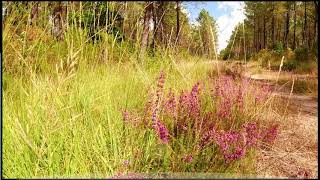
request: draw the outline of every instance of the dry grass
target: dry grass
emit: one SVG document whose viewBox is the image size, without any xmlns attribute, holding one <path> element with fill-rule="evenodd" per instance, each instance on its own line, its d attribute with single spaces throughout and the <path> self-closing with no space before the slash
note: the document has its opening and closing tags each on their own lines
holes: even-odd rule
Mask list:
<svg viewBox="0 0 320 180">
<path fill-rule="evenodd" d="M 284 114 L 283 109 L 284 111 L 283 105 L 287 104 L 288 100 L 281 99 L 277 98 L 275 101 L 274 106 L 278 106 L 280 110 L 270 112 L 268 119 L 271 121 L 277 121 L 280 125 L 280 134 L 274 145 L 267 150 L 261 148 L 259 154 L 261 154 L 258 161 L 258 171 L 262 176 L 271 177 L 280 177 L 303 178 L 317 178 L 318 170 L 317 171 L 318 164 L 317 160 L 318 156 L 318 144 L 317 140 L 318 128 L 317 114 L 304 109 L 309 107 L 302 104 L 299 109 L 295 105 L 302 102 L 292 99 L 289 104 L 288 111 Z M 313 103 L 317 103 L 315 100 Z"/>
<path fill-rule="evenodd" d="M 257 77 L 251 77 L 261 83 L 271 83 L 278 82 L 274 96 L 271 101 L 269 112 L 263 118 L 266 123 L 275 123 L 280 124 L 280 132 L 278 137 L 274 144 L 271 147 L 259 149 L 258 156 L 257 171 L 259 176 L 278 178 L 318 178 L 318 144 L 317 133 L 318 135 L 317 94 L 318 88 L 314 87 L 311 94 L 304 92 L 303 95 L 297 95 L 297 89 L 310 89 L 309 86 L 313 81 L 310 82 L 311 74 L 299 75 L 293 75 L 292 73 L 282 72 L 279 66 L 279 72 L 274 72 L 264 71 L 263 73 L 255 74 Z M 255 73 L 251 70 L 254 66 L 249 66 L 249 71 L 246 72 L 247 77 Z M 299 79 L 292 85 L 292 78 Z"/>
</svg>

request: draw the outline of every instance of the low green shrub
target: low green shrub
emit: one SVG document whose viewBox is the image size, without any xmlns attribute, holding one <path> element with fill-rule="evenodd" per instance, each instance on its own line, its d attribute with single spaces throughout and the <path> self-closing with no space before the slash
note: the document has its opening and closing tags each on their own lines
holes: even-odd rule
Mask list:
<svg viewBox="0 0 320 180">
<path fill-rule="evenodd" d="M 276 42 L 273 47 L 273 49 L 276 53 L 281 54 L 284 52 L 284 48 L 282 43 L 280 42 Z"/>
<path fill-rule="evenodd" d="M 294 50 L 295 57 L 295 61 L 296 60 L 300 62 L 307 61 L 309 60 L 309 53 L 307 48 L 298 48 Z"/>
</svg>

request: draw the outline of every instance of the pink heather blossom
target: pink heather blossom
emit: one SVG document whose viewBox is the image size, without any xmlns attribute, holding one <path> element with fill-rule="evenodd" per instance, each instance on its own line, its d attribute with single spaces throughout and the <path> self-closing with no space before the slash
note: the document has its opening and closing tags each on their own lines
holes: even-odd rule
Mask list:
<svg viewBox="0 0 320 180">
<path fill-rule="evenodd" d="M 155 107 L 155 108 L 152 114 L 152 118 L 151 118 L 153 122 L 155 122 L 157 118 L 157 115 L 158 107 Z"/>
<path fill-rule="evenodd" d="M 200 112 L 199 99 L 199 82 L 197 82 L 193 87 L 190 93 L 189 98 L 189 102 L 190 108 L 189 106 L 190 112 L 190 114 L 192 114 L 194 118 L 198 117 Z"/>
<path fill-rule="evenodd" d="M 219 119 L 226 119 L 230 118 L 231 113 L 233 104 L 237 104 L 240 108 L 242 108 L 243 100 L 243 96 L 242 87 L 238 87 L 233 79 L 229 76 L 221 76 L 220 78 L 216 80 L 215 87 L 215 95 L 214 99 L 220 99 L 220 102 L 218 106 L 217 115 Z M 236 101 L 238 102 L 233 102 Z"/>
<path fill-rule="evenodd" d="M 216 134 L 216 131 L 214 127 L 213 126 L 210 130 L 203 135 L 200 141 L 200 147 L 202 147 L 202 148 L 206 145 L 211 143 L 214 139 Z"/>
<path fill-rule="evenodd" d="M 227 163 L 231 163 L 230 162 L 240 158 L 245 155 L 245 148 L 237 147 L 236 147 L 233 153 L 224 153 L 224 157 L 225 157 Z"/>
<path fill-rule="evenodd" d="M 129 160 L 124 160 L 123 163 L 123 165 L 127 167 L 128 165 L 129 167 Z"/>
<path fill-rule="evenodd" d="M 246 146 L 249 147 L 256 146 L 258 142 L 258 141 L 260 138 L 259 130 L 256 123 L 245 123 L 247 124 L 243 124 L 242 127 L 244 128 L 246 135 Z"/>
<path fill-rule="evenodd" d="M 160 75 L 158 79 L 157 84 L 156 99 L 154 104 L 155 106 L 154 108 L 153 106 L 152 116 L 152 120 L 153 122 L 157 120 L 156 119 L 158 115 L 158 111 L 159 109 L 158 104 L 160 101 L 163 91 L 164 84 L 165 80 L 165 76 L 163 70 L 162 72 L 161 70 Z"/>
<path fill-rule="evenodd" d="M 236 99 L 236 104 L 238 108 L 238 110 L 242 112 L 243 108 L 244 100 L 244 89 L 240 84 L 238 88 L 238 93 Z"/>
<path fill-rule="evenodd" d="M 245 155 L 245 146 L 241 143 L 241 139 L 242 135 L 239 132 L 231 131 L 232 132 L 220 133 L 216 136 L 216 142 L 220 148 L 227 163 L 229 163 L 234 160 L 238 159 Z"/>
<path fill-rule="evenodd" d="M 187 107 L 188 109 L 189 103 L 189 99 L 187 93 L 186 93 L 183 91 L 182 91 L 179 98 L 179 104 L 180 112 L 186 111 Z"/>
<path fill-rule="evenodd" d="M 171 88 L 170 87 L 168 95 L 167 100 L 164 107 L 166 111 L 167 112 L 175 116 L 176 116 L 176 99 L 174 93 L 173 93 Z"/>
<path fill-rule="evenodd" d="M 168 129 L 164 126 L 166 125 L 162 124 L 159 120 L 153 125 L 153 127 L 156 131 L 159 136 L 160 140 L 165 144 L 167 144 L 169 141 L 169 134 Z"/>
<path fill-rule="evenodd" d="M 123 114 L 123 118 L 124 122 L 128 122 L 129 117 L 129 113 L 126 111 L 124 111 Z"/>
<path fill-rule="evenodd" d="M 226 97 L 220 104 L 218 111 L 218 114 L 217 114 L 220 120 L 221 119 L 229 118 L 230 114 L 231 116 L 232 107 L 232 103 L 230 98 L 228 97 Z"/>
<path fill-rule="evenodd" d="M 192 155 L 188 155 L 183 158 L 184 162 L 189 163 L 191 163 L 193 159 L 193 156 Z"/>
</svg>

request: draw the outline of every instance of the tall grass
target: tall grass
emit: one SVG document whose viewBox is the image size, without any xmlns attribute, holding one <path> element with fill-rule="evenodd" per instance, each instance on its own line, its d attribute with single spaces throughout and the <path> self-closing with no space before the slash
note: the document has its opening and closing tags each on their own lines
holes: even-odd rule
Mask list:
<svg viewBox="0 0 320 180">
<path fill-rule="evenodd" d="M 217 156 L 216 150 L 210 148 L 200 156 L 201 164 L 193 163 L 180 164 L 180 151 L 175 152 L 159 143 L 158 135 L 151 129 L 131 127 L 123 122 L 123 110 L 129 110 L 138 113 L 143 112 L 145 103 L 149 100 L 148 92 L 155 92 L 157 78 L 161 69 L 166 75 L 166 87 L 171 87 L 176 94 L 182 90 L 191 89 L 194 83 L 201 81 L 209 83 L 207 73 L 214 65 L 191 63 L 177 63 L 175 58 L 169 52 L 157 51 L 155 57 L 145 57 L 141 62 L 137 61 L 137 55 L 139 44 L 131 44 L 127 42 L 116 42 L 116 37 L 105 33 L 101 41 L 94 44 L 90 41 L 87 35 L 88 30 L 79 28 L 73 24 L 67 26 L 63 40 L 57 41 L 50 33 L 50 25 L 38 26 L 24 25 L 22 21 L 18 27 L 13 20 L 21 16 L 21 12 L 14 10 L 6 21 L 3 32 L 3 119 L 3 174 L 7 178 L 46 177 L 108 177 L 118 173 L 129 172 L 155 173 L 162 172 L 195 172 L 254 173 L 254 169 L 251 165 L 254 161 L 254 154 L 250 155 L 231 165 L 224 164 L 224 161 L 211 161 L 210 159 Z M 28 17 L 26 12 L 22 17 Z M 211 98 L 206 93 L 205 98 Z M 213 162 L 218 162 L 214 165 L 209 165 Z M 189 156 L 186 161 L 191 161 Z"/>
</svg>

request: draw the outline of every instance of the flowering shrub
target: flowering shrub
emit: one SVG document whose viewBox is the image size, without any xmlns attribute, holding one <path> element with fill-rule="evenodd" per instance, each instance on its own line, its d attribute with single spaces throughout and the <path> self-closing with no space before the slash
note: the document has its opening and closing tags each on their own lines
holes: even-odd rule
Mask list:
<svg viewBox="0 0 320 180">
<path fill-rule="evenodd" d="M 236 80 L 229 76 L 220 76 L 214 82 L 209 84 L 210 91 L 204 91 L 204 85 L 199 82 L 195 83 L 190 91 L 184 89 L 177 97 L 171 88 L 165 96 L 164 91 L 165 75 L 162 71 L 159 76 L 155 96 L 151 93 L 145 106 L 144 115 L 129 115 L 127 111 L 123 112 L 124 120 L 126 124 L 134 121 L 129 119 L 140 116 L 140 128 L 146 128 L 153 129 L 162 144 L 169 146 L 176 152 L 174 154 L 181 157 L 176 159 L 182 159 L 182 162 L 188 163 L 198 161 L 194 158 L 206 149 L 214 148 L 227 164 L 232 162 L 245 156 L 248 150 L 257 147 L 262 142 L 270 144 L 275 140 L 278 132 L 278 126 L 264 127 L 257 123 L 257 119 L 253 119 L 253 115 L 258 107 L 260 107 L 265 103 L 271 92 L 271 88 L 267 86 L 260 86 L 250 82 L 246 79 Z"/>
</svg>

